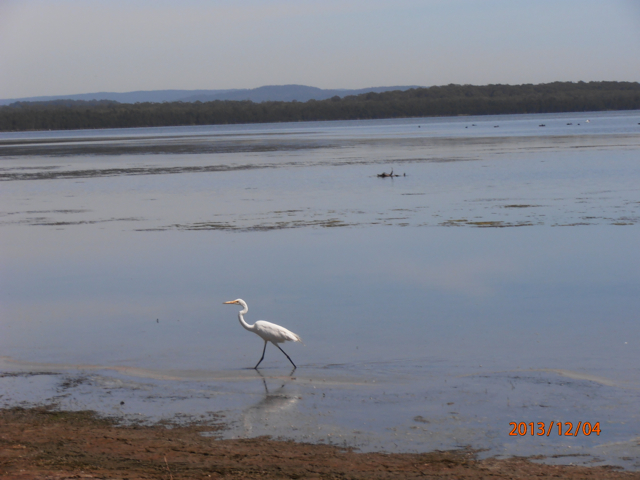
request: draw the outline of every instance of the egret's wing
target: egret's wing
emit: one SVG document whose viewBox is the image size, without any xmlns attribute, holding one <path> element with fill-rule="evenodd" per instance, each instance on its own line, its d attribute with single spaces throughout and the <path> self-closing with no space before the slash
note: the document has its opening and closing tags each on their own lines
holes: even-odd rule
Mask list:
<svg viewBox="0 0 640 480">
<path fill-rule="evenodd" d="M 287 341 L 300 342 L 302 343 L 300 336 L 281 326 L 262 320 L 255 322 L 256 329 L 260 336 L 265 339 L 272 342 L 281 343 Z"/>
</svg>

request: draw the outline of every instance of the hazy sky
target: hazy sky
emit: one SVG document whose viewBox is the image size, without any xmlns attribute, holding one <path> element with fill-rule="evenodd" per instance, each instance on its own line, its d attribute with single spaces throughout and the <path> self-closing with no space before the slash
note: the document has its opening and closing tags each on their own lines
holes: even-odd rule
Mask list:
<svg viewBox="0 0 640 480">
<path fill-rule="evenodd" d="M 86 93 L 104 91 L 123 92 L 136 90 L 253 88 L 265 85 L 300 84 L 328 88 L 362 88 L 371 86 L 505 83 L 509 84 L 605 80 L 640 81 L 640 0 L 175 0 L 0 0 L 0 98 Z"/>
</svg>

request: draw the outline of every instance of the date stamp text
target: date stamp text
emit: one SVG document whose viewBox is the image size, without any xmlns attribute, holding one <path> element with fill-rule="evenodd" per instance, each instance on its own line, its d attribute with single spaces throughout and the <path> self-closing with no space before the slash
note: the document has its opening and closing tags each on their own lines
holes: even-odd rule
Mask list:
<svg viewBox="0 0 640 480">
<path fill-rule="evenodd" d="M 590 422 L 584 422 L 580 421 L 574 426 L 574 422 L 560 422 L 552 421 L 547 424 L 543 422 L 510 422 L 509 425 L 513 427 L 508 435 L 513 436 L 523 436 L 527 435 L 548 436 L 552 434 L 560 436 L 576 436 L 580 435 L 589 436 L 593 434 L 599 436 L 601 432 L 600 427 L 600 422 L 596 422 L 593 426 Z"/>
</svg>

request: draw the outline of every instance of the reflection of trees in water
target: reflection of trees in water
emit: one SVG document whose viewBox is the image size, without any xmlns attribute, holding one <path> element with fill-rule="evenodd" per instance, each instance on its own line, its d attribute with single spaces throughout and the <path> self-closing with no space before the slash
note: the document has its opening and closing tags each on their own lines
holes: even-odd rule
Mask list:
<svg viewBox="0 0 640 480">
<path fill-rule="evenodd" d="M 291 376 L 295 369 L 295 367 L 287 377 L 276 377 L 280 386 L 274 389 L 273 384 L 270 391 L 266 377 L 257 369 L 257 374 L 261 377 L 265 391 L 265 396 L 260 401 L 244 410 L 242 414 L 242 423 L 244 427 L 244 435 L 251 435 L 254 426 L 263 426 L 267 427 L 272 424 L 276 424 L 281 423 L 284 419 L 295 406 L 299 400 L 299 396 L 297 394 L 285 392 L 285 388 L 290 384 L 293 379 Z"/>
</svg>

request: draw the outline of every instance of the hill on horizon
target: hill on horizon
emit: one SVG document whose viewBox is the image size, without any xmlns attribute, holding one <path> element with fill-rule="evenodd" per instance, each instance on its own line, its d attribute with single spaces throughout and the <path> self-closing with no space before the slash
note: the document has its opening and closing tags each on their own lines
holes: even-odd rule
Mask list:
<svg viewBox="0 0 640 480">
<path fill-rule="evenodd" d="M 196 102 L 183 101 L 127 104 L 111 100 L 71 100 L 67 99 L 39 102 L 16 102 L 0 108 L 0 131 L 55 130 L 182 126 L 313 121 L 346 120 L 446 116 L 573 112 L 640 109 L 640 82 L 587 82 L 557 82 L 536 85 L 528 84 L 514 86 L 504 85 L 475 86 L 471 85 L 451 85 L 367 93 L 356 95 L 344 95 L 348 90 L 340 91 L 344 96 L 335 95 L 323 100 L 254 102 L 237 100 Z M 279 91 L 278 87 L 257 89 L 267 94 Z"/>
<path fill-rule="evenodd" d="M 253 89 L 199 90 L 169 90 L 137 91 L 120 93 L 114 92 L 101 92 L 82 94 L 28 97 L 7 99 L 0 99 L 0 106 L 18 102 L 44 102 L 58 100 L 81 100 L 85 101 L 100 100 L 109 100 L 121 103 L 142 103 L 149 102 L 156 103 L 181 101 L 186 102 L 207 102 L 217 100 L 249 100 L 257 103 L 268 101 L 294 101 L 305 102 L 309 100 L 322 100 L 336 96 L 342 97 L 346 96 L 372 92 L 378 93 L 397 90 L 405 91 L 420 86 L 406 86 L 374 87 L 359 89 L 323 89 L 308 86 L 291 84 L 293 85 L 284 85 L 264 86 Z"/>
</svg>

